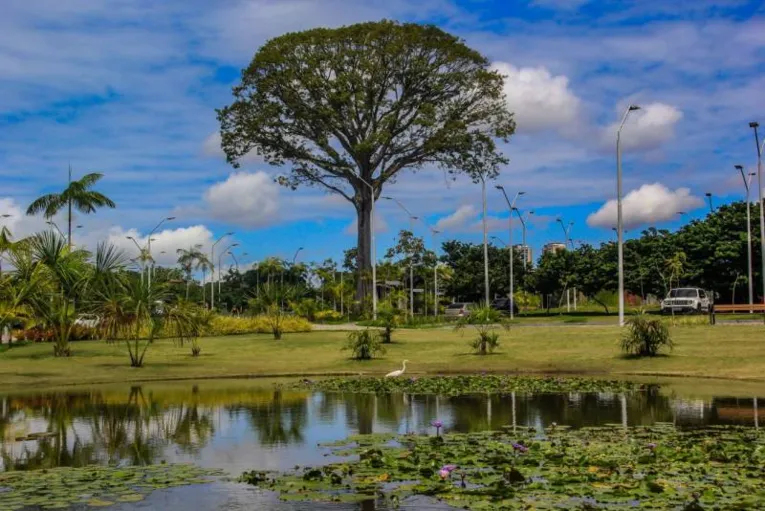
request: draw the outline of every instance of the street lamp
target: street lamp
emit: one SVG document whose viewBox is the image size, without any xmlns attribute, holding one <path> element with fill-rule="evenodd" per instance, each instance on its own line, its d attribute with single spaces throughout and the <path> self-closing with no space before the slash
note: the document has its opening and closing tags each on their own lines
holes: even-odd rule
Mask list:
<svg viewBox="0 0 765 511">
<path fill-rule="evenodd" d="M 63 233 L 61 230 L 54 221 L 46 221 L 46 225 L 47 224 L 55 228 L 55 229 L 59 234 L 60 236 L 66 240 L 67 238 L 67 236 L 63 234 Z"/>
<path fill-rule="evenodd" d="M 220 298 L 221 292 L 221 277 L 222 257 L 227 254 L 231 252 L 228 251 L 232 248 L 239 246 L 239 242 L 235 242 L 230 245 L 223 250 L 219 256 L 218 263 L 219 261 L 218 268 L 218 294 Z"/>
<path fill-rule="evenodd" d="M 759 122 L 750 122 L 749 127 L 753 129 L 754 133 L 757 152 L 757 166 L 758 188 L 758 200 L 760 220 L 760 231 L 762 275 L 763 287 L 763 303 L 765 303 L 765 209 L 763 206 L 763 196 L 762 155 L 763 149 L 760 145 L 758 132 Z"/>
<path fill-rule="evenodd" d="M 506 248 L 508 247 L 507 243 L 506 243 L 498 237 L 493 235 L 489 238 L 492 239 L 500 243 Z"/>
<path fill-rule="evenodd" d="M 505 198 L 509 208 L 509 245 L 509 270 L 510 268 L 509 282 L 510 316 L 512 321 L 514 318 L 514 253 L 512 235 L 512 223 L 513 211 L 515 209 L 515 204 L 519 197 L 526 193 L 522 191 L 517 192 L 512 202 L 510 201 L 504 188 L 502 185 L 496 185 L 496 188 L 500 190 Z"/>
<path fill-rule="evenodd" d="M 746 203 L 747 209 L 746 214 L 747 236 L 748 278 L 748 293 L 750 308 L 753 304 L 753 282 L 752 253 L 751 230 L 751 211 L 750 188 L 752 179 L 756 174 L 752 172 L 745 175 L 743 165 L 735 165 L 734 167 L 740 172 L 744 185 L 746 193 Z M 750 313 L 752 313 L 754 309 L 750 309 Z"/>
<path fill-rule="evenodd" d="M 571 243 L 573 249 L 573 244 L 570 240 L 570 233 L 574 223 L 573 221 L 569 222 L 568 227 L 564 224 L 563 220 L 559 217 L 557 221 L 561 226 L 564 232 L 565 240 L 565 245 L 567 249 L 570 243 Z"/>
<path fill-rule="evenodd" d="M 296 251 L 292 259 L 292 265 L 294 266 L 298 255 L 300 252 L 304 250 L 304 248 L 303 247 L 299 247 Z"/>
<path fill-rule="evenodd" d="M 527 264 L 527 259 L 529 254 L 526 239 L 527 228 L 526 223 L 526 218 L 521 214 L 519 209 L 516 207 L 514 210 L 522 224 L 522 243 L 524 251 L 523 258 L 523 262 L 524 270 L 526 270 Z M 527 213 L 528 217 L 534 214 L 533 210 Z"/>
<path fill-rule="evenodd" d="M 621 156 L 621 132 L 630 113 L 641 108 L 636 105 L 629 105 L 624 114 L 620 125 L 617 131 L 616 149 L 617 171 L 617 232 L 618 254 L 618 275 L 619 325 L 624 327 L 624 276 L 623 223 L 622 200 L 622 179 Z"/>
<path fill-rule="evenodd" d="M 437 251 L 436 236 L 442 232 L 430 226 L 423 218 L 415 217 L 417 219 L 430 231 L 431 235 L 431 239 L 433 246 L 434 255 L 438 256 L 437 255 Z M 437 272 L 438 262 L 437 257 L 434 263 L 434 317 L 436 317 L 438 313 L 438 287 Z M 427 313 L 427 310 L 424 311 Z"/>
<path fill-rule="evenodd" d="M 151 258 L 152 254 L 151 249 L 151 241 L 153 241 L 152 235 L 156 232 L 163 223 L 167 221 L 171 221 L 175 219 L 175 216 L 170 216 L 162 219 L 150 232 L 148 236 L 147 246 L 148 254 L 153 264 L 153 260 Z M 151 282 L 153 271 L 153 265 L 152 263 L 149 268 L 148 275 L 148 283 L 149 289 L 151 286 Z"/>
<path fill-rule="evenodd" d="M 409 216 L 410 224 L 410 230 L 414 235 L 414 221 L 419 220 L 419 217 L 413 215 L 401 202 L 394 198 L 386 196 L 387 197 L 381 197 L 386 200 L 390 200 L 394 202 Z M 410 286 L 409 284 L 410 292 L 410 316 L 413 317 L 414 315 L 413 286 L 414 286 L 413 275 L 413 256 L 415 255 L 410 253 L 410 263 L 409 267 L 410 271 Z"/>
<path fill-rule="evenodd" d="M 211 258 L 210 263 L 214 264 L 215 261 L 214 256 L 215 246 L 225 238 L 229 236 L 233 236 L 234 232 L 228 232 L 224 234 L 214 242 L 211 248 Z M 214 293 L 215 289 L 214 282 L 214 268 L 211 272 L 211 302 L 210 311 L 214 310 Z"/>
<path fill-rule="evenodd" d="M 711 192 L 706 192 L 705 195 L 708 201 L 710 210 L 710 213 L 714 213 L 714 209 L 713 205 L 712 194 Z"/>
</svg>

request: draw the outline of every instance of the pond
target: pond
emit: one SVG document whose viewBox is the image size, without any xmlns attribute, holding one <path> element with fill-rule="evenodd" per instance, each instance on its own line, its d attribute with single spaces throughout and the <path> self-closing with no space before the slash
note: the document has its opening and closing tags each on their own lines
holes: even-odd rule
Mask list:
<svg viewBox="0 0 765 511">
<path fill-rule="evenodd" d="M 275 386 L 274 382 L 251 380 L 226 380 L 100 387 L 31 393 L 0 395 L 0 472 L 98 465 L 146 465 L 192 463 L 200 467 L 223 470 L 234 478 L 249 470 L 287 470 L 295 466 L 320 465 L 335 459 L 329 450 L 320 446 L 358 434 L 381 433 L 433 433 L 432 422 L 441 420 L 444 432 L 476 432 L 509 426 L 540 429 L 553 423 L 577 428 L 613 424 L 632 426 L 668 423 L 687 428 L 711 425 L 741 425 L 758 429 L 760 420 L 756 386 L 738 392 L 726 383 L 717 384 L 718 395 L 700 389 L 692 381 L 678 385 L 648 385 L 642 391 L 629 393 L 566 393 L 446 396 L 391 394 L 382 395 L 322 392 Z M 280 502 L 274 495 L 240 483 L 221 481 L 210 484 L 157 490 L 140 502 L 116 504 L 109 509 L 383 509 L 379 503 L 331 504 Z M 427 508 L 440 508 L 430 502 Z"/>
</svg>

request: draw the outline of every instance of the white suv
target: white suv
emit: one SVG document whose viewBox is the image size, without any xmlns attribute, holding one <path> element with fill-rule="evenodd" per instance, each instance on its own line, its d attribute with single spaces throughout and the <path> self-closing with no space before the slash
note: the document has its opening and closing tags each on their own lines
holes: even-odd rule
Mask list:
<svg viewBox="0 0 765 511">
<path fill-rule="evenodd" d="M 707 294 L 704 290 L 697 288 L 678 288 L 671 289 L 667 296 L 661 303 L 661 311 L 663 314 L 674 313 L 705 313 L 709 312 L 710 304 L 710 300 Z"/>
</svg>

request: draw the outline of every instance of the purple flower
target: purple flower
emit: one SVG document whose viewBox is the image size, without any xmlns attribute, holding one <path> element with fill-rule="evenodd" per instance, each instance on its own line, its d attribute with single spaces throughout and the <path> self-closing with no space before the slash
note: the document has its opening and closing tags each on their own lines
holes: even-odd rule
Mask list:
<svg viewBox="0 0 765 511">
<path fill-rule="evenodd" d="M 413 376 L 413 377 L 410 378 L 410 383 L 413 383 L 417 381 L 417 378 Z"/>
<path fill-rule="evenodd" d="M 657 445 L 658 444 L 651 442 L 653 443 L 649 443 L 645 446 L 650 450 L 653 451 L 656 449 Z"/>
<path fill-rule="evenodd" d="M 513 443 L 512 446 L 514 450 L 520 452 L 520 453 L 524 453 L 528 452 L 528 447 L 524 446 L 523 444 L 517 443 Z"/>
<path fill-rule="evenodd" d="M 436 430 L 437 436 L 441 437 L 440 436 L 440 430 L 443 426 L 443 422 L 440 420 L 435 420 L 430 424 L 437 429 Z"/>
<path fill-rule="evenodd" d="M 447 464 L 449 465 L 444 465 L 439 471 L 439 476 L 443 479 L 450 477 L 451 472 L 457 468 L 457 466 L 452 464 Z"/>
</svg>

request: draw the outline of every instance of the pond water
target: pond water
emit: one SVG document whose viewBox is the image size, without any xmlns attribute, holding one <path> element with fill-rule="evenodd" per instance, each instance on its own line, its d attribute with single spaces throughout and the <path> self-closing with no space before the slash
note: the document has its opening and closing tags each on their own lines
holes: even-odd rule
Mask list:
<svg viewBox="0 0 765 511">
<path fill-rule="evenodd" d="M 356 433 L 400 432 L 432 432 L 431 421 L 442 420 L 445 431 L 471 432 L 511 425 L 540 428 L 553 422 L 577 427 L 608 424 L 647 425 L 662 421 L 689 427 L 714 424 L 733 424 L 760 427 L 759 400 L 755 397 L 727 397 L 726 384 L 719 385 L 719 396 L 698 398 L 660 386 L 650 386 L 647 390 L 626 395 L 599 393 L 443 397 L 410 395 L 333 394 L 275 389 L 274 384 L 249 380 L 102 387 L 0 396 L 0 470 L 24 470 L 66 466 L 192 462 L 203 467 L 223 469 L 234 477 L 250 469 L 283 470 L 299 465 L 314 465 L 328 462 L 328 451 L 317 444 L 339 440 Z M 350 506 L 279 502 L 274 496 L 238 483 L 218 483 L 201 487 L 188 487 L 154 492 L 142 503 L 121 505 L 112 509 L 380 509 L 374 502 Z"/>
</svg>

